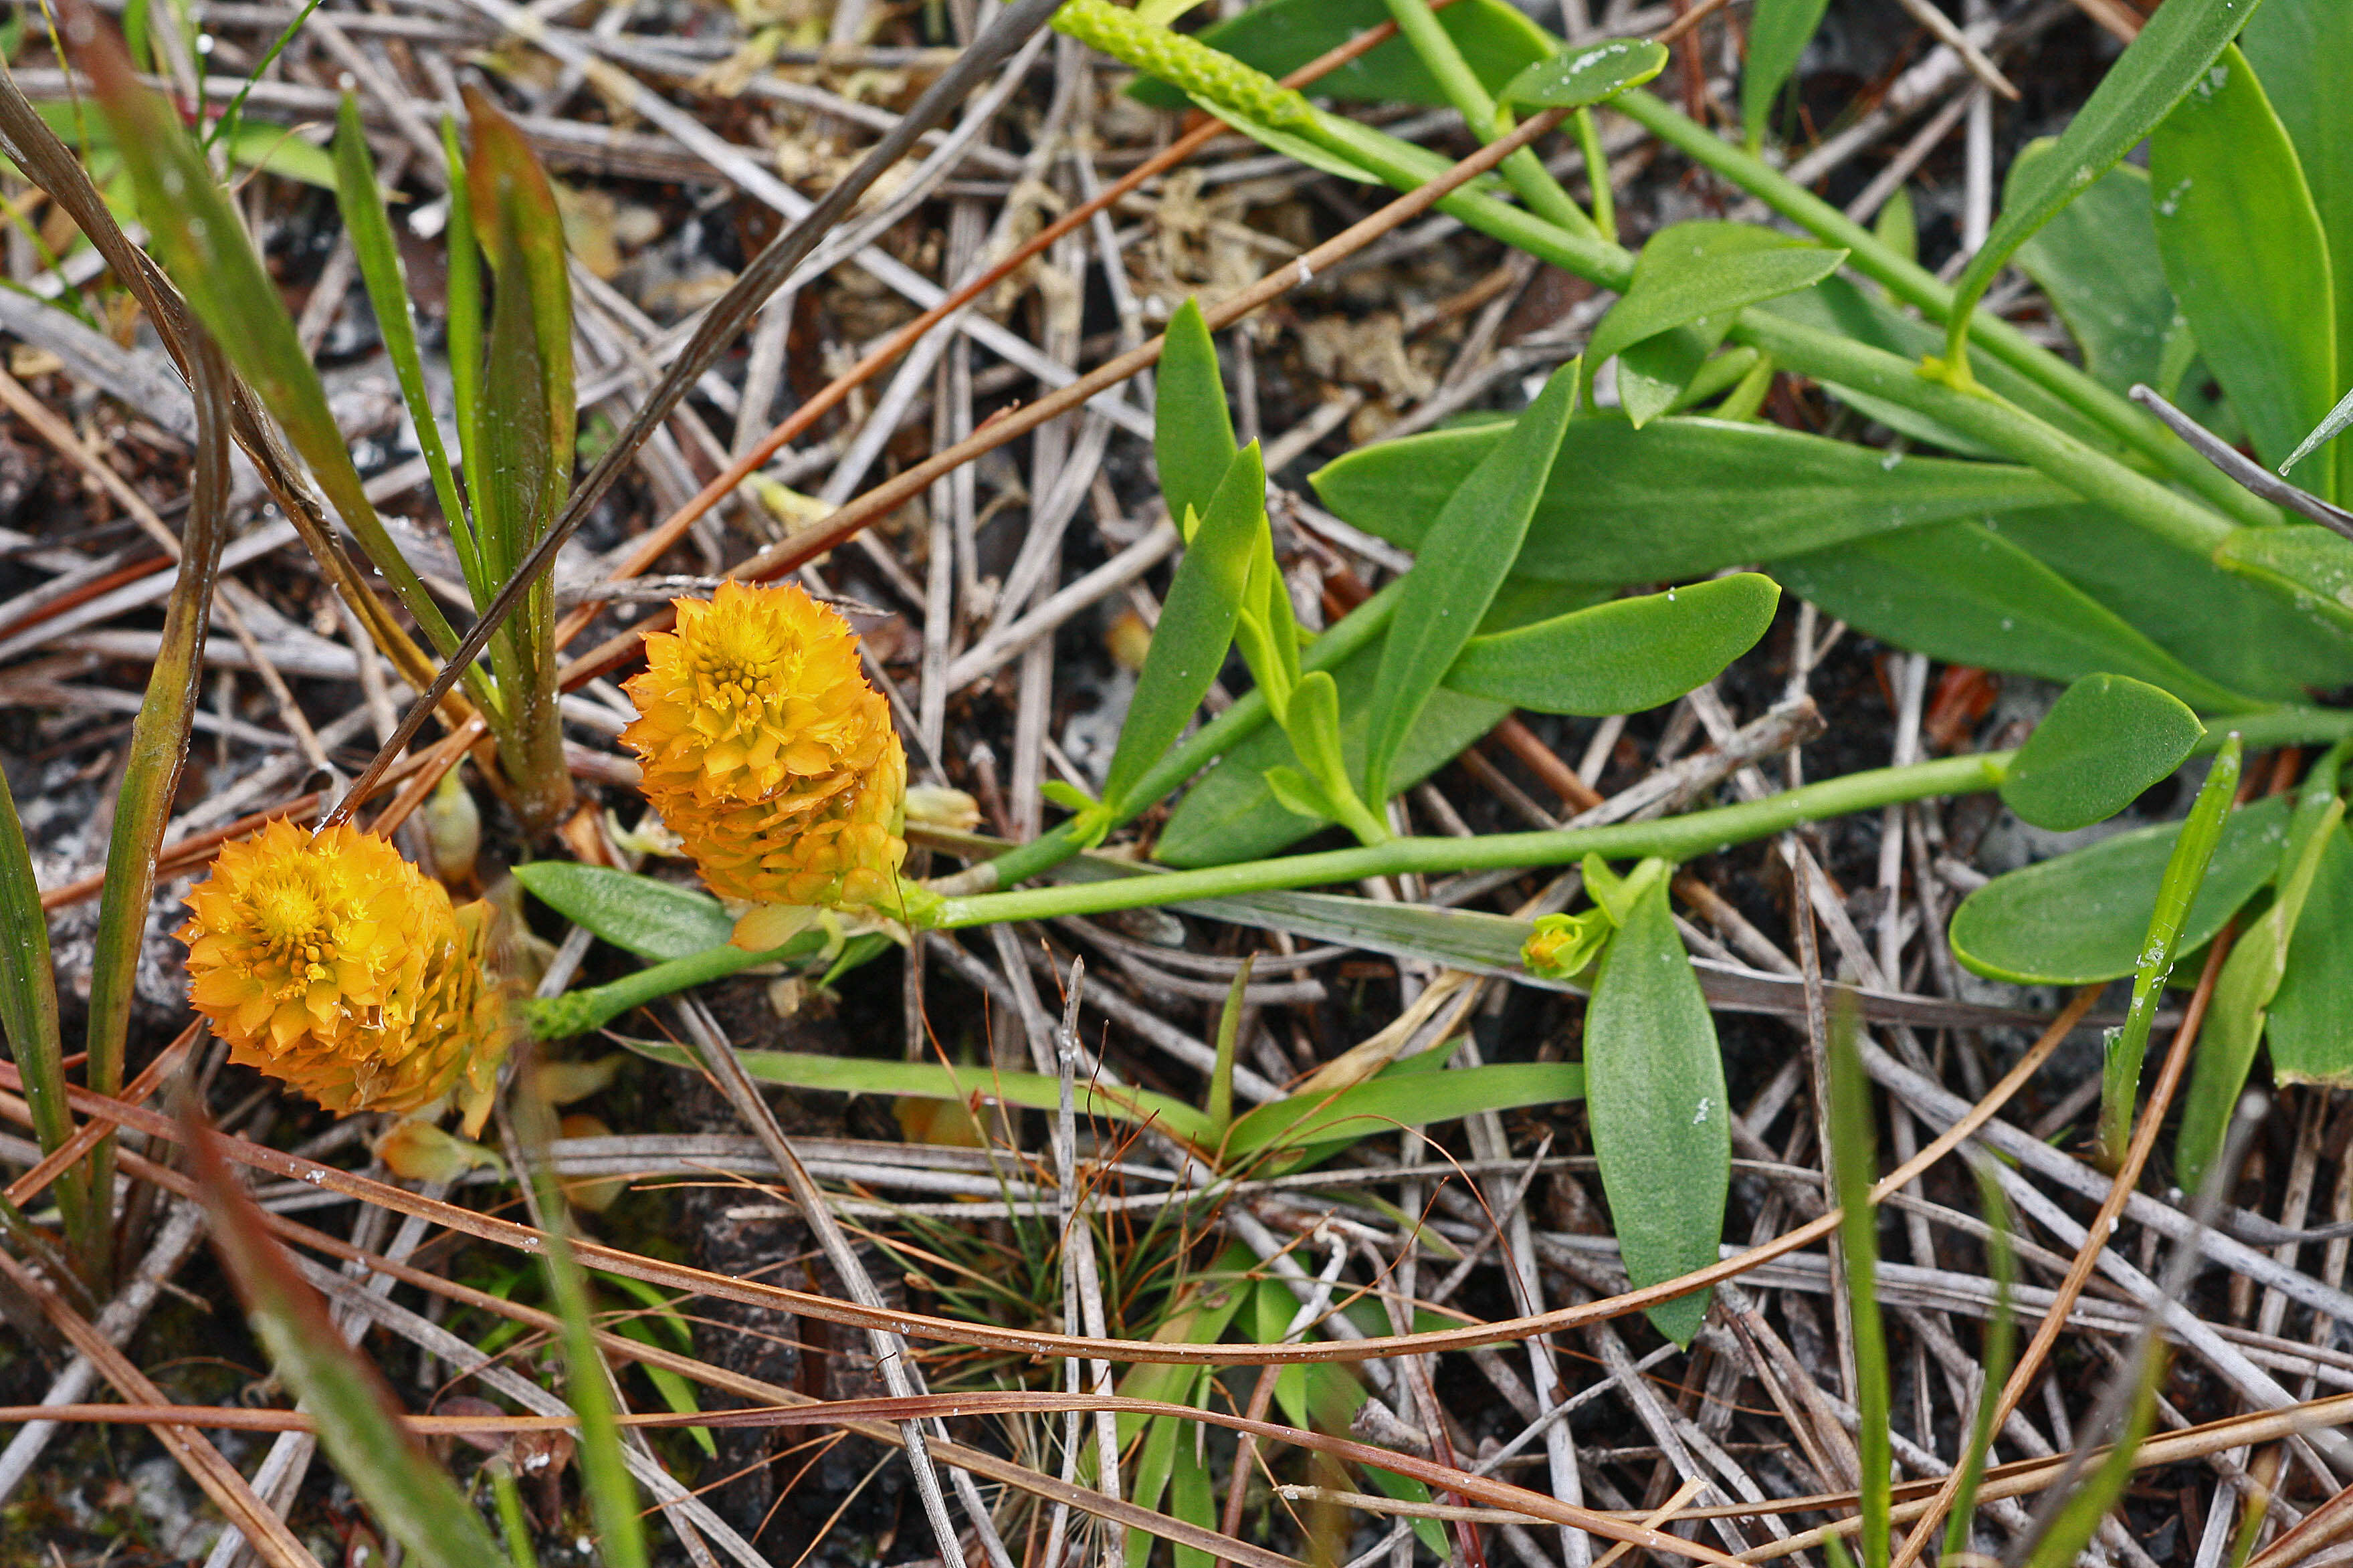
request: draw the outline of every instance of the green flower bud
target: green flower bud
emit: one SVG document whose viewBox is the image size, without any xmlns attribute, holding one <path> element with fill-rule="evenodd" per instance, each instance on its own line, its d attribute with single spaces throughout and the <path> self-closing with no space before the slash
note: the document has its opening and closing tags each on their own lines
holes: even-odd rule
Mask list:
<svg viewBox="0 0 2353 1568">
<path fill-rule="evenodd" d="M 1067 0 L 1052 19 L 1056 29 L 1222 110 L 1271 129 L 1299 130 L 1313 124 L 1314 112 L 1305 97 L 1224 53 L 1104 0 Z"/>
</svg>

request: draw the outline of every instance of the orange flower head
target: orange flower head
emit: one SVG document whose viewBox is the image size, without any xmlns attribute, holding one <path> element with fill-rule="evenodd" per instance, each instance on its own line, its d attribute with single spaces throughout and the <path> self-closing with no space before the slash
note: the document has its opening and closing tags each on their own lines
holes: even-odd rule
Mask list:
<svg viewBox="0 0 2353 1568">
<path fill-rule="evenodd" d="M 276 1076 L 335 1112 L 419 1110 L 456 1092 L 470 1135 L 481 1125 L 510 1037 L 501 989 L 490 973 L 493 910 L 481 901 L 455 909 L 441 885 L 425 877 L 383 839 L 340 824 L 312 835 L 282 819 L 222 847 L 207 878 L 187 895 L 191 917 L 177 934 L 188 946 L 191 1003 L 230 1047 L 231 1058 Z"/>
<path fill-rule="evenodd" d="M 719 896 L 762 904 L 870 905 L 898 910 L 907 766 L 885 700 L 863 678 L 856 635 L 839 615 L 795 585 L 754 586 L 728 582 L 708 602 L 677 601 L 677 630 L 647 637 L 648 669 L 626 683 L 640 716 L 621 735 L 642 761 L 642 791 Z"/>
</svg>

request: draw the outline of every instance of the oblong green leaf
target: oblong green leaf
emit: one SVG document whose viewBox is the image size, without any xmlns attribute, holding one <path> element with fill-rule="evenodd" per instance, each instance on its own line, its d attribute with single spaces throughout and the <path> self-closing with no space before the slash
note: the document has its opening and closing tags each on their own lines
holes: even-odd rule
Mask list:
<svg viewBox="0 0 2353 1568">
<path fill-rule="evenodd" d="M 1828 0 L 1759 0 L 1754 9 L 1741 87 L 1741 110 L 1745 140 L 1752 149 L 1761 144 L 1765 122 L 1778 96 L 1795 70 L 1827 7 Z"/>
<path fill-rule="evenodd" d="M 1556 373 L 1541 395 L 1514 424 L 1510 432 L 1451 494 L 1422 539 L 1416 565 L 1408 574 L 1383 649 L 1363 763 L 1364 797 L 1376 810 L 1388 795 L 1391 767 L 1429 699 L 1437 691 L 1513 568 L 1577 400 L 1579 366 L 1574 362 Z"/>
<path fill-rule="evenodd" d="M 1745 573 L 1652 595 L 1611 601 L 1511 632 L 1472 639 L 1445 677 L 1451 689 L 1541 712 L 1590 716 L 1639 711 L 1673 700 L 1712 679 L 1757 643 L 1769 627 L 1779 598 L 1779 585 L 1759 574 Z"/>
<path fill-rule="evenodd" d="M 1583 1030 L 1586 1090 L 1594 1149 L 1628 1277 L 1637 1289 L 1691 1272 L 1717 1261 L 1729 1179 L 1729 1123 L 1721 1056 L 1714 1024 L 1668 906 L 1666 876 L 1661 874 L 1641 891 L 1602 959 Z M 1648 1310 L 1660 1332 L 1687 1346 L 1703 1325 L 1710 1293 L 1697 1291 Z"/>
<path fill-rule="evenodd" d="M 1253 442 L 1230 463 L 1176 569 L 1106 776 L 1103 802 L 1115 813 L 1123 809 L 1134 784 L 1182 734 L 1217 674 L 1233 640 L 1256 535 L 1265 528 L 1264 473 L 1257 443 Z"/>
<path fill-rule="evenodd" d="M 1641 316 L 1672 312 L 1671 302 L 1734 284 L 1735 273 L 1714 271 L 1719 259 L 1736 269 L 1739 257 L 1764 250 L 1790 251 L 1802 242 L 1760 226 L 1717 221 L 1691 221 L 1670 226 L 1651 237 L 1638 258 L 1625 300 L 1610 313 L 1629 331 L 1643 331 Z M 1701 366 L 1716 349 L 1735 317 L 1733 310 L 1705 309 L 1670 329 L 1619 343 L 1606 321 L 1595 341 L 1601 352 L 1618 354 L 1618 398 L 1630 423 L 1639 429 L 1683 400 Z M 1601 362 L 1589 349 L 1587 363 L 1597 367 Z"/>
<path fill-rule="evenodd" d="M 1950 921 L 1949 941 L 1956 957 L 1977 974 L 2021 984 L 2081 984 L 2109 981 L 2133 973 L 2142 952 L 2148 919 L 2181 826 L 2174 822 L 2119 834 L 2087 847 L 2000 877 L 1964 900 Z M 2176 947 L 2185 952 L 2203 945 L 2276 872 L 2290 811 L 2285 799 L 2260 800 L 2231 815 Z"/>
<path fill-rule="evenodd" d="M 2067 832 L 2103 821 L 2129 806 L 2139 795 L 2174 772 L 2205 731 L 2189 707 L 2158 688 L 2122 676 L 2102 673 L 2079 679 L 2061 696 L 2012 760 L 2000 792 L 2004 803 L 2023 820 L 2044 829 Z"/>
<path fill-rule="evenodd" d="M 514 877 L 540 900 L 601 938 L 644 958 L 674 961 L 729 942 L 734 922 L 719 900 L 709 894 L 647 876 L 567 861 L 542 860 L 515 867 Z"/>
<path fill-rule="evenodd" d="M 1886 454 L 1769 426 L 1693 418 L 1662 418 L 1638 431 L 1620 419 L 1599 417 L 1572 422 L 1514 570 L 1526 576 L 1612 586 L 1705 576 L 1721 569 L 1793 554 L 1887 531 L 2006 510 L 2073 502 L 2076 498 L 2025 468 Z M 1323 503 L 1348 522 L 1408 549 L 1415 548 L 1459 481 L 1505 437 L 1506 426 L 1489 425 L 1435 432 L 1359 448 L 1311 478 Z"/>
<path fill-rule="evenodd" d="M 2339 0 L 2268 0 L 2257 9 L 2237 42 L 2259 74 L 2273 108 L 2291 139 L 2327 237 L 2334 280 L 2339 384 L 2353 381 L 2353 95 L 2345 89 L 2353 79 L 2353 29 L 2347 26 Z M 2339 484 L 2348 483 L 2350 460 L 2340 456 Z"/>
<path fill-rule="evenodd" d="M 2267 1017 L 2266 1041 L 2274 1074 L 2279 1080 L 2337 1087 L 2353 1086 L 2353 836 L 2342 827 L 2329 837 L 2318 862 L 2303 919 L 2296 923 L 2283 973 Z"/>
<path fill-rule="evenodd" d="M 2353 636 L 2344 625 L 2311 613 L 2206 554 L 2143 534 L 2129 549 L 2116 548 L 2115 518 L 2095 506 L 2010 510 L 1988 522 L 2005 538 L 2020 545 L 2190 668 L 2232 689 L 2271 701 L 2304 701 L 2309 692 L 2353 684 Z M 2268 537 L 2280 530 L 2251 530 L 2235 538 Z"/>
<path fill-rule="evenodd" d="M 1642 254 L 1649 261 L 1654 249 L 1662 254 L 1647 267 L 1640 267 L 1629 292 L 1605 317 L 1589 342 L 1586 363 L 1595 368 L 1627 347 L 1702 318 L 1730 317 L 1742 307 L 1810 288 L 1835 271 L 1846 258 L 1846 251 L 1793 245 L 1768 231 L 1756 231 L 1777 243 L 1737 249 L 1706 243 L 1677 231 L 1694 226 L 1739 229 L 1741 226 L 1676 226 L 1654 237 Z"/>
<path fill-rule="evenodd" d="M 2327 242 L 2294 147 L 2249 63 L 2235 47 L 2226 47 L 2151 136 L 2149 169 L 2157 236 L 2167 275 L 2209 368 L 2230 399 L 2259 458 L 2270 467 L 2282 466 L 2329 409 L 2338 392 L 2333 288 Z M 2332 453 L 2296 464 L 2291 480 L 2327 498 L 2335 494 Z"/>
<path fill-rule="evenodd" d="M 1195 37 L 1271 75 L 1281 77 L 1360 34 L 1391 20 L 1383 0 L 1271 0 L 1236 17 L 1202 28 Z M 1491 93 L 1500 89 L 1525 68 L 1551 56 L 1560 42 L 1504 0 L 1458 0 L 1436 15 L 1465 62 Z M 1315 95 L 1336 101 L 1413 103 L 1445 108 L 1451 103 L 1438 81 L 1402 37 L 1393 37 L 1316 80 Z M 1142 77 L 1127 91 L 1138 100 L 1163 109 L 1184 108 L 1183 96 L 1163 82 Z"/>
<path fill-rule="evenodd" d="M 1874 636 L 1939 659 L 2069 681 L 2102 671 L 2129 674 L 2207 711 L 2247 710 L 2263 705 L 2200 675 L 1995 531 L 1976 523 L 1949 523 L 1878 536 L 1772 563 L 1773 571 L 1788 589 Z"/>
<path fill-rule="evenodd" d="M 1645 38 L 1616 38 L 1565 48 L 1560 53 L 1529 66 L 1512 79 L 1497 95 L 1500 102 L 1516 107 L 1578 109 L 1603 103 L 1621 91 L 1654 79 L 1664 68 L 1669 57 L 1665 47 Z"/>
<path fill-rule="evenodd" d="M 1161 489 L 1172 523 L 1182 526 L 1189 510 L 1198 517 L 1205 514 L 1238 449 L 1212 339 L 1196 300 L 1189 297 L 1169 319 L 1156 371 L 1154 447 Z"/>
<path fill-rule="evenodd" d="M 2021 244 L 2148 134 L 2221 54 L 2254 8 L 2250 0 L 2168 0 L 2149 20 L 2069 124 L 2049 157 L 2038 162 L 2005 204 L 2003 212 L 1956 284 L 1953 324 L 1961 331 L 1987 288 Z"/>
<path fill-rule="evenodd" d="M 2017 251 L 2017 264 L 2044 291 L 2082 352 L 2086 371 L 2112 390 L 2123 394 L 2137 382 L 2161 386 L 2166 347 L 2177 329 L 2176 304 L 2158 250 L 2147 170 L 2122 163 L 2096 180 Z M 2045 139 L 2028 143 L 2011 165 L 2007 189 L 2017 194 L 2034 163 L 2054 154 L 2055 141 Z"/>
<path fill-rule="evenodd" d="M 2214 552 L 2214 563 L 2225 570 L 2288 590 L 2296 607 L 2311 609 L 2337 627 L 2353 628 L 2353 542 L 2318 524 L 2296 523 L 2278 528 L 2243 528 L 2236 530 Z"/>
</svg>

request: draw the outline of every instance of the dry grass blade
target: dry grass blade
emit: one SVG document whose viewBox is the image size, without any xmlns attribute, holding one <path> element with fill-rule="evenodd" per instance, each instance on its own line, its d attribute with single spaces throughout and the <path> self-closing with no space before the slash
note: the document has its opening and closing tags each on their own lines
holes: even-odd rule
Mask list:
<svg viewBox="0 0 2353 1568">
<path fill-rule="evenodd" d="M 378 1371 L 346 1342 L 323 1301 L 295 1272 L 218 1152 L 219 1138 L 207 1127 L 192 1121 L 185 1124 L 193 1173 L 212 1222 L 216 1247 L 279 1372 L 313 1410 L 317 1432 L 340 1469 L 390 1532 L 432 1568 L 470 1568 L 494 1561 L 498 1549 L 459 1487 L 403 1426 L 403 1409 Z"/>
<path fill-rule="evenodd" d="M 1040 1355 L 1097 1357 L 1124 1363 L 1225 1365 L 1361 1361 L 1502 1343 L 1620 1317 L 1732 1279 L 1832 1234 L 1841 1215 L 1834 1210 L 1707 1268 L 1651 1287 L 1553 1311 L 1452 1330 L 1284 1346 L 1233 1344 L 1212 1346 L 1032 1332 L 874 1308 L 653 1260 L 617 1248 L 584 1242 L 576 1247 L 585 1263 L 650 1283 L 784 1310 L 868 1330 Z M 224 1153 L 237 1163 L 421 1217 L 460 1233 L 531 1253 L 544 1246 L 543 1235 L 531 1227 L 429 1199 L 326 1165 L 233 1139 L 223 1143 Z M 2096 990 L 2081 991 L 2015 1067 L 1963 1117 L 1872 1188 L 1874 1203 L 1900 1191 L 1978 1131 L 2032 1076 L 2096 1001 Z M 176 1121 L 77 1089 L 69 1093 L 78 1112 L 176 1142 L 182 1133 Z M 20 1081 L 15 1068 L 0 1065 L 0 1085 L 14 1089 Z"/>
</svg>

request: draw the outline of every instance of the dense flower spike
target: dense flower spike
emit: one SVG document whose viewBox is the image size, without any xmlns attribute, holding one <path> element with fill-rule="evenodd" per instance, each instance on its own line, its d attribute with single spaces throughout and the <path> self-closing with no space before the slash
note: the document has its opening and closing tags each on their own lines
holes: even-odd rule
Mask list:
<svg viewBox="0 0 2353 1568">
<path fill-rule="evenodd" d="M 501 991 L 490 972 L 493 910 L 481 900 L 455 909 L 443 887 L 424 876 L 383 839 L 339 824 L 314 836 L 282 819 L 222 848 L 207 879 L 188 894 L 191 918 L 177 934 L 188 945 L 191 1002 L 231 1048 L 231 1058 L 274 1075 L 337 1113 L 419 1110 L 455 1092 L 471 1136 L 488 1112 L 498 1067 L 510 1041 Z"/>
<path fill-rule="evenodd" d="M 677 632 L 647 637 L 648 669 L 626 684 L 641 715 L 621 736 L 643 762 L 642 791 L 721 897 L 765 904 L 899 906 L 906 765 L 886 701 L 862 676 L 856 636 L 840 616 L 796 587 L 723 583 L 712 602 L 678 601 Z"/>
</svg>

